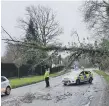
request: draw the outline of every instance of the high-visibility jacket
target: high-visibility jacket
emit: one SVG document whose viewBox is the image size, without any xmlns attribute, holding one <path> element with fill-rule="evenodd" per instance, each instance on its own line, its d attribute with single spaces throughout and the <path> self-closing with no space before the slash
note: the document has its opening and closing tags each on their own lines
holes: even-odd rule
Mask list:
<svg viewBox="0 0 109 106">
<path fill-rule="evenodd" d="M 49 71 L 46 71 L 44 75 L 44 79 L 48 77 L 49 77 Z"/>
</svg>

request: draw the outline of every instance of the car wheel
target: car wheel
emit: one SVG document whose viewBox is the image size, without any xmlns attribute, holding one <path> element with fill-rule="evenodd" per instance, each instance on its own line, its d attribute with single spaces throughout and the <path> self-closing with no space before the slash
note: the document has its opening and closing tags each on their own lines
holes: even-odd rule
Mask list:
<svg viewBox="0 0 109 106">
<path fill-rule="evenodd" d="M 93 79 L 91 77 L 89 80 L 90 85 L 91 84 Z"/>
<path fill-rule="evenodd" d="M 11 90 L 11 89 L 12 88 L 8 87 L 7 86 L 5 94 L 8 95 L 10 94 Z"/>
<path fill-rule="evenodd" d="M 78 85 L 80 84 L 80 80 L 78 78 L 76 81 L 77 86 Z"/>
</svg>

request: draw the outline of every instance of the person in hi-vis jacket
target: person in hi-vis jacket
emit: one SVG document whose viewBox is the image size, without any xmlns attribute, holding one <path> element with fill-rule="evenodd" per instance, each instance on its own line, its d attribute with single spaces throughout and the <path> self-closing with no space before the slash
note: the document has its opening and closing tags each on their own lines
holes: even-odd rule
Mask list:
<svg viewBox="0 0 109 106">
<path fill-rule="evenodd" d="M 46 66 L 46 70 L 44 76 L 45 81 L 46 85 L 46 87 L 49 87 L 50 86 L 49 82 L 49 78 L 50 70 L 48 67 L 49 66 Z"/>
</svg>

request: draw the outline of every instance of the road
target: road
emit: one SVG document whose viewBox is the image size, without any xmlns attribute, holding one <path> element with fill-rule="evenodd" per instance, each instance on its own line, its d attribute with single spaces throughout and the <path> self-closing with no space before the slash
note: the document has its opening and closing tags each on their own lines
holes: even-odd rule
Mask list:
<svg viewBox="0 0 109 106">
<path fill-rule="evenodd" d="M 102 101 L 104 96 L 105 86 L 106 84 L 103 78 L 95 73 L 93 71 L 94 77 L 94 79 L 92 84 L 85 83 L 80 85 L 63 86 L 61 80 L 62 82 L 62 76 L 59 76 L 55 78 L 51 78 L 50 81 L 51 87 L 49 88 L 45 88 L 45 82 L 43 81 L 39 83 L 26 86 L 14 89 L 12 89 L 12 91 L 10 95 L 8 96 L 4 96 L 1 98 L 2 106 L 37 106 L 72 106 L 104 106 Z M 27 103 L 29 100 L 30 99 L 31 99 L 30 102 L 32 103 Z M 19 98 L 23 98 L 24 99 L 21 99 Z M 24 101 L 26 102 L 25 104 Z M 106 106 L 108 106 L 107 104 Z"/>
</svg>

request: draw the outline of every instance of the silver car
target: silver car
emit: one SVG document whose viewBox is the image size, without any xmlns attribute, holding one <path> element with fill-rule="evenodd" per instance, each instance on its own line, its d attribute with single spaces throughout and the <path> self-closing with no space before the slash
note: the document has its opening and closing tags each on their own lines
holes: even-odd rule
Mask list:
<svg viewBox="0 0 109 106">
<path fill-rule="evenodd" d="M 11 91 L 11 88 L 9 80 L 5 77 L 3 76 L 1 76 L 1 94 L 2 94 L 6 93 L 4 94 L 9 95 Z"/>
</svg>

